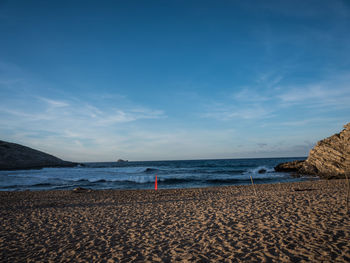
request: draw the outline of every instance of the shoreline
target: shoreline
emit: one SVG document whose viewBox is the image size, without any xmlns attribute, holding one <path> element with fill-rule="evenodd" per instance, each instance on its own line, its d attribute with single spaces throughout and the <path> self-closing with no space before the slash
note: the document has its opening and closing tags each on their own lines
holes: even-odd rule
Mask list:
<svg viewBox="0 0 350 263">
<path fill-rule="evenodd" d="M 95 189 L 91 187 L 87 186 L 78 186 L 72 189 L 32 189 L 10 190 L 12 191 L 6 190 L 0 190 L 0 194 L 2 192 L 59 192 L 63 191 L 68 192 L 74 192 L 76 188 L 79 192 L 85 192 L 112 191 L 155 191 L 154 186 L 154 182 L 152 182 L 152 188 L 148 188 L 142 189 L 144 188 L 127 189 L 117 188 L 109 189 L 111 188 L 101 189 Z M 168 188 L 162 188 L 162 182 L 158 180 L 158 188 L 157 186 L 158 191 L 175 190 L 190 190 L 201 189 L 206 190 L 204 189 L 219 188 L 235 187 L 246 186 L 252 186 L 251 179 L 248 183 L 235 184 L 219 185 L 191 187 L 186 187 L 180 188 L 182 187 Z M 295 181 L 287 182 L 289 181 L 276 182 L 256 182 L 257 180 L 253 178 L 253 185 L 269 185 L 292 184 L 306 182 L 310 182 L 322 180 L 327 180 L 321 178 L 317 176 L 311 176 L 307 175 L 303 176 L 293 176 L 292 174 L 292 178 L 299 179 L 304 179 L 299 181 Z M 329 179 L 332 180 L 346 180 L 344 179 Z"/>
<path fill-rule="evenodd" d="M 350 216 L 345 210 L 346 180 L 315 180 L 292 183 L 241 185 L 199 188 L 146 190 L 98 190 L 75 192 L 71 190 L 17 191 L 0 191 L 0 217 L 1 221 L 0 240 L 0 258 L 1 262 L 36 261 L 77 261 L 81 260 L 96 261 L 140 262 L 145 261 L 222 261 L 226 260 L 239 262 L 256 261 L 281 262 L 301 261 L 350 261 Z"/>
</svg>

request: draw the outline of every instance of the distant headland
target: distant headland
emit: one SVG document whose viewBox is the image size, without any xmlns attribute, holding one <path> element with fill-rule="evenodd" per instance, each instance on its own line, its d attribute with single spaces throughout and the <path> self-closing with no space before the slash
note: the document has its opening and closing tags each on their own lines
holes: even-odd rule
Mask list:
<svg viewBox="0 0 350 263">
<path fill-rule="evenodd" d="M 56 157 L 40 151 L 21 145 L 0 140 L 0 170 L 9 170 L 32 169 L 38 169 L 48 167 L 73 167 L 79 164 L 62 160 Z"/>
</svg>

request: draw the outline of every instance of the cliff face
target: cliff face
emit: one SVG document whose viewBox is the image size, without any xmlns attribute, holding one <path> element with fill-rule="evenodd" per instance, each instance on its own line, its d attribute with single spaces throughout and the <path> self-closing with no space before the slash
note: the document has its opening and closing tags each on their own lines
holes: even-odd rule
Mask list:
<svg viewBox="0 0 350 263">
<path fill-rule="evenodd" d="M 307 159 L 300 170 L 300 173 L 308 174 L 317 175 L 321 177 L 332 178 L 344 178 L 346 173 L 350 173 L 350 122 L 344 126 L 344 130 L 339 133 L 318 142 L 316 146 L 311 150 Z"/>
<path fill-rule="evenodd" d="M 6 142 L 0 140 L 0 170 L 8 170 L 27 169 L 31 169 L 49 167 L 72 167 L 78 164 L 75 163 L 64 161 L 58 158 L 40 151 L 24 146 L 18 144 Z"/>
<path fill-rule="evenodd" d="M 275 171 L 294 171 L 300 174 L 316 175 L 322 178 L 344 178 L 346 173 L 350 176 L 350 122 L 344 126 L 344 130 L 339 133 L 318 142 L 314 148 L 310 152 L 306 161 L 294 163 L 287 163 L 281 164 L 275 167 Z"/>
</svg>

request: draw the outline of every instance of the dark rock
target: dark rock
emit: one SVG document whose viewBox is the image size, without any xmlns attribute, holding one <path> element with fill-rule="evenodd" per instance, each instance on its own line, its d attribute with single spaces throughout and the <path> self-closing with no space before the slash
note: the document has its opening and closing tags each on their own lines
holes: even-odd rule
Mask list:
<svg viewBox="0 0 350 263">
<path fill-rule="evenodd" d="M 77 165 L 77 163 L 70 162 L 64 161 L 58 158 L 40 151 L 24 146 L 18 144 L 6 142 L 0 140 L 0 170 L 8 170 L 31 169 L 38 169 L 46 167 L 72 167 Z"/>
<path fill-rule="evenodd" d="M 279 164 L 275 167 L 274 168 L 276 172 L 298 172 L 299 170 L 302 166 L 304 162 L 305 161 L 298 161 L 299 160 L 295 161 L 289 162 Z"/>
<path fill-rule="evenodd" d="M 264 174 L 268 171 L 265 169 L 261 169 L 257 172 L 260 174 Z"/>
</svg>

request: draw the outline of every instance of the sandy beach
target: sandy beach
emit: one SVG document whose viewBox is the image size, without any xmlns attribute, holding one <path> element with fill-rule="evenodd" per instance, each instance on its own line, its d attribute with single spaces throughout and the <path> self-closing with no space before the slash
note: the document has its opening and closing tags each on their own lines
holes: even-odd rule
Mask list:
<svg viewBox="0 0 350 263">
<path fill-rule="evenodd" d="M 0 262 L 65 262 L 69 261 L 82 262 L 308 262 L 350 262 L 350 215 L 345 211 L 346 184 L 345 180 L 322 181 L 266 185 L 256 185 L 255 192 L 253 186 L 238 186 L 175 190 L 157 190 L 124 191 L 112 190 L 72 192 L 74 191 L 0 192 Z"/>
</svg>

